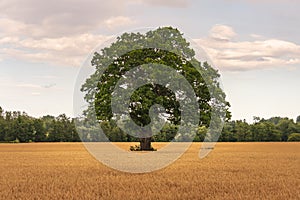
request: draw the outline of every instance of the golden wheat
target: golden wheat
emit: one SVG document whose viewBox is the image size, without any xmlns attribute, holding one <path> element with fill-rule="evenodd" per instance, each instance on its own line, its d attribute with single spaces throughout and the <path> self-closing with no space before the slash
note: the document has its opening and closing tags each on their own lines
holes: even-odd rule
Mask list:
<svg viewBox="0 0 300 200">
<path fill-rule="evenodd" d="M 81 143 L 33 143 L 29 144 L 0 144 L 0 199 L 300 199 L 300 143 L 218 143 L 213 151 L 206 158 L 199 160 L 198 153 L 201 143 L 194 143 L 188 151 L 178 160 L 168 167 L 155 172 L 144 174 L 130 174 L 113 170 L 101 164 L 89 154 Z M 122 148 L 128 149 L 131 144 L 127 143 L 118 143 Z M 163 143 L 153 143 L 154 147 L 158 148 L 164 145 Z"/>
</svg>

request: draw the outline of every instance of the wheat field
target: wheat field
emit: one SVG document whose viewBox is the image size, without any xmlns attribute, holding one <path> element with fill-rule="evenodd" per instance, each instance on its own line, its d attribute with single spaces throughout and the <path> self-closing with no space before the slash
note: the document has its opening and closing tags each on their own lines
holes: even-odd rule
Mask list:
<svg viewBox="0 0 300 200">
<path fill-rule="evenodd" d="M 133 174 L 116 171 L 101 164 L 90 155 L 81 143 L 31 143 L 27 144 L 0 144 L 0 199 L 279 199 L 300 199 L 300 143 L 218 143 L 213 151 L 206 158 L 199 160 L 198 153 L 201 143 L 194 143 L 184 155 L 170 166 L 155 172 L 143 174 Z M 118 145 L 125 149 L 129 148 L 130 143 L 119 143 Z M 158 148 L 166 144 L 154 142 L 153 147 Z"/>
</svg>

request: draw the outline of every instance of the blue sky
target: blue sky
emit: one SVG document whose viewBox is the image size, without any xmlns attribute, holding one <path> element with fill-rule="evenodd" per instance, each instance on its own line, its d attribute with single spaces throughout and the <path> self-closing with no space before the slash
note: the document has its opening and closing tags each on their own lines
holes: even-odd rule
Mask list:
<svg viewBox="0 0 300 200">
<path fill-rule="evenodd" d="M 267 117 L 278 116 L 296 118 L 300 113 L 300 95 L 299 90 L 300 78 L 300 5 L 299 1 L 287 0 L 251 0 L 212 0 L 208 1 L 176 0 L 128 0 L 122 1 L 112 0 L 108 1 L 90 0 L 83 1 L 75 0 L 48 1 L 28 0 L 2 0 L 0 4 L 0 106 L 7 110 L 20 110 L 34 116 L 40 116 L 48 114 L 55 115 L 65 113 L 69 116 L 73 116 L 73 90 L 81 64 L 89 53 L 100 43 L 106 41 L 111 35 L 115 35 L 125 31 L 146 27 L 154 27 L 170 25 L 179 29 L 188 37 L 193 39 L 198 45 L 205 49 L 211 59 L 220 71 L 224 89 L 231 104 L 231 111 L 234 119 L 245 119 L 251 123 L 253 116 Z"/>
</svg>

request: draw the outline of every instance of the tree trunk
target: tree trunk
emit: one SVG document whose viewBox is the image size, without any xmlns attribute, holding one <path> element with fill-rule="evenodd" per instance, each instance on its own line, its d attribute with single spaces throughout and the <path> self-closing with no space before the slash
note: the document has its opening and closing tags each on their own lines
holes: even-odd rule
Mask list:
<svg viewBox="0 0 300 200">
<path fill-rule="evenodd" d="M 151 140 L 152 138 L 150 137 L 148 138 L 141 138 L 140 141 L 140 147 L 142 151 L 148 151 L 152 150 L 151 147 Z"/>
</svg>

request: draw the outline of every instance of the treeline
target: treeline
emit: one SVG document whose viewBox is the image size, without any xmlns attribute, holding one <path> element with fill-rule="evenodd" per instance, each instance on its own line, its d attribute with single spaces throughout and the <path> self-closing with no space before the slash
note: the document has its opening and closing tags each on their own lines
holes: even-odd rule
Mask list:
<svg viewBox="0 0 300 200">
<path fill-rule="evenodd" d="M 300 116 L 298 116 L 295 123 L 293 119 L 277 117 L 273 117 L 269 119 L 261 119 L 258 117 L 254 117 L 254 123 L 248 124 L 245 120 L 241 120 L 231 121 L 224 124 L 224 127 L 221 135 L 219 141 L 240 142 L 263 141 L 300 141 Z"/>
<path fill-rule="evenodd" d="M 57 117 L 47 115 L 40 118 L 35 118 L 27 115 L 26 113 L 5 111 L 5 113 L 0 106 L 0 141 L 3 142 L 77 142 L 81 141 L 76 128 L 74 119 L 68 117 L 64 114 L 62 114 Z M 242 142 L 265 141 L 300 141 L 300 116 L 295 120 L 287 118 L 275 117 L 268 119 L 261 119 L 258 117 L 254 117 L 254 123 L 250 124 L 243 120 L 230 121 L 225 123 L 219 141 L 222 142 Z M 117 142 L 123 142 L 138 141 L 138 139 L 126 134 L 118 127 L 114 121 L 101 122 L 102 129 L 110 141 Z M 177 133 L 178 128 L 176 125 L 166 124 L 159 134 L 153 136 L 152 140 L 158 142 L 164 142 L 171 141 Z M 198 127 L 194 141 L 198 142 L 203 141 L 207 132 L 207 128 L 203 126 L 204 127 Z M 92 134 L 84 134 L 84 141 L 99 141 L 99 134 L 96 133 Z M 76 127 L 80 129 L 81 127 Z"/>
<path fill-rule="evenodd" d="M 0 106 L 0 141 L 3 142 L 59 142 L 72 142 L 81 141 L 78 135 L 74 124 L 74 120 L 69 118 L 64 114 L 57 116 L 59 117 L 50 116 L 48 115 L 40 118 L 36 118 L 29 116 L 24 112 L 23 113 L 16 111 L 11 112 L 9 111 L 4 112 Z"/>
<path fill-rule="evenodd" d="M 258 117 L 254 117 L 254 123 L 250 124 L 243 120 L 233 120 L 225 123 L 221 134 L 218 141 L 221 142 L 257 142 L 280 141 L 284 142 L 287 141 L 300 141 L 300 115 L 295 123 L 293 119 L 277 117 L 273 117 L 269 119 L 261 119 Z M 127 134 L 124 134 L 121 129 L 117 127 L 115 121 L 110 121 L 108 122 L 102 122 L 101 126 L 103 131 L 105 132 L 110 141 L 138 141 L 137 139 Z M 152 140 L 158 142 L 164 142 L 171 141 L 177 133 L 178 126 L 170 124 L 166 124 L 160 132 L 160 133 L 153 136 Z M 199 142 L 203 141 L 205 137 L 208 130 L 204 125 L 196 130 L 196 135 L 194 139 L 195 142 Z"/>
</svg>

